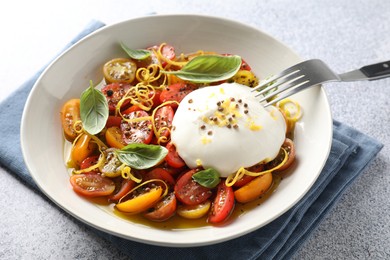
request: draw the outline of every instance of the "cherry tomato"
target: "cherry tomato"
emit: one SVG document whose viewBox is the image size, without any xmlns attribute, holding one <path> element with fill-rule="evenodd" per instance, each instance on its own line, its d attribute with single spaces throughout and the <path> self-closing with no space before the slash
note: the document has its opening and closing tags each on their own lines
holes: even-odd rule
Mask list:
<svg viewBox="0 0 390 260">
<path fill-rule="evenodd" d="M 135 62 L 129 59 L 125 58 L 117 58 L 111 60 L 104 64 L 103 68 L 103 72 L 106 82 L 111 83 L 115 83 L 119 82 L 126 83 L 130 83 L 134 81 L 136 72 L 137 70 L 137 66 Z"/>
<path fill-rule="evenodd" d="M 209 214 L 208 218 L 208 222 L 214 224 L 220 223 L 224 221 L 229 217 L 233 210 L 235 205 L 234 194 L 232 187 L 227 187 L 225 183 L 226 182 L 222 181 L 218 184 L 217 189 L 217 194 L 212 204 L 210 213 Z"/>
<path fill-rule="evenodd" d="M 108 128 L 114 126 L 115 126 L 119 127 L 122 120 L 123 119 L 119 116 L 117 116 L 109 115 L 107 120 L 106 125 L 105 127 Z"/>
<path fill-rule="evenodd" d="M 139 111 L 143 109 L 137 105 L 131 105 L 131 106 L 123 111 L 122 114 L 129 114 L 135 111 Z"/>
<path fill-rule="evenodd" d="M 135 214 L 140 213 L 147 210 L 152 207 L 160 200 L 162 193 L 162 189 L 160 186 L 156 186 L 152 188 L 146 188 L 141 191 L 137 196 L 133 197 L 128 200 L 121 202 L 116 205 L 116 207 L 119 211 L 131 214 Z"/>
<path fill-rule="evenodd" d="M 145 217 L 150 220 L 158 222 L 161 222 L 167 220 L 173 216 L 175 214 L 177 206 L 177 200 L 173 192 L 171 192 L 160 201 L 152 208 L 148 209 L 143 215 Z"/>
<path fill-rule="evenodd" d="M 180 176 L 177 181 L 174 188 L 175 194 L 178 200 L 183 203 L 187 205 L 196 205 L 201 203 L 207 200 L 212 194 L 211 189 L 202 186 L 192 179 L 193 174 L 197 172 L 197 170 L 193 169 Z"/>
<path fill-rule="evenodd" d="M 286 138 L 282 146 L 286 151 L 288 155 L 288 158 L 284 165 L 278 169 L 274 171 L 281 171 L 285 170 L 291 166 L 295 159 L 295 146 L 292 140 L 288 138 Z M 285 157 L 285 153 L 281 150 L 276 158 L 267 164 L 267 168 L 270 169 L 275 167 L 281 163 Z"/>
<path fill-rule="evenodd" d="M 110 195 L 115 189 L 115 185 L 113 181 L 107 177 L 103 177 L 99 174 L 93 173 L 88 174 L 84 174 L 72 175 L 70 178 L 70 182 L 75 192 L 83 196 L 90 197 L 97 197 Z"/>
<path fill-rule="evenodd" d="M 169 60 L 174 60 L 176 56 L 174 47 L 170 45 L 166 44 L 162 47 L 161 52 L 162 56 Z M 158 58 L 156 57 L 154 53 L 151 54 L 152 63 L 157 64 L 159 64 Z M 153 50 L 154 49 L 156 51 L 161 47 L 156 45 L 148 48 L 149 50 Z M 165 67 L 167 64 L 167 62 L 162 60 L 161 63 L 162 67 Z"/>
<path fill-rule="evenodd" d="M 253 176 L 247 175 L 244 175 L 241 179 L 237 180 L 233 185 L 235 187 L 241 187 L 248 183 L 257 177 Z M 248 171 L 255 172 L 259 172 L 263 171 L 264 167 L 264 164 L 257 164 L 253 166 L 247 168 Z"/>
<path fill-rule="evenodd" d="M 119 127 L 114 126 L 109 128 L 108 128 L 105 133 L 105 136 L 107 144 L 111 147 L 120 149 L 127 145 L 126 144 L 123 139 L 122 137 L 122 133 Z"/>
<path fill-rule="evenodd" d="M 172 107 L 170 106 L 163 106 L 158 109 L 155 113 L 154 119 L 155 125 L 157 132 L 159 132 L 161 128 L 160 136 L 164 136 L 168 138 L 170 134 L 170 130 L 172 127 L 172 122 L 174 115 L 174 111 Z"/>
<path fill-rule="evenodd" d="M 200 218 L 204 216 L 208 213 L 211 206 L 211 204 L 210 200 L 206 200 L 205 202 L 195 205 L 190 206 L 188 205 L 180 205 L 177 210 L 177 214 L 182 217 L 189 219 L 196 219 Z"/>
<path fill-rule="evenodd" d="M 91 143 L 91 138 L 92 137 L 87 134 L 81 134 L 83 135 L 79 137 L 76 142 L 73 146 L 71 152 L 71 159 L 74 164 L 78 166 L 80 166 L 81 162 L 88 157 L 94 152 L 96 148 L 96 144 L 92 142 Z"/>
<path fill-rule="evenodd" d="M 169 142 L 166 146 L 168 153 L 165 158 L 165 160 L 169 166 L 170 166 L 174 168 L 181 168 L 186 166 L 185 162 L 184 161 L 179 155 L 173 143 L 171 142 Z"/>
<path fill-rule="evenodd" d="M 161 104 L 162 103 L 169 101 L 175 101 L 179 103 L 180 103 L 185 96 L 197 88 L 196 86 L 191 84 L 185 83 L 177 83 L 169 86 L 161 92 L 160 97 Z M 178 107 L 176 106 L 178 105 L 174 103 L 170 105 L 173 107 L 174 108 Z"/>
<path fill-rule="evenodd" d="M 264 174 L 257 177 L 247 184 L 236 190 L 234 193 L 235 198 L 238 202 L 245 203 L 252 201 L 258 198 L 266 192 L 270 187 L 272 183 L 273 177 L 272 178 L 272 173 L 268 173 Z"/>
<path fill-rule="evenodd" d="M 152 122 L 149 118 L 145 120 L 130 122 L 123 120 L 121 124 L 122 138 L 126 144 L 133 143 L 143 143 L 148 144 L 151 142 L 153 135 L 152 126 Z M 139 111 L 135 111 L 125 115 L 124 116 L 125 119 L 136 119 L 144 117 L 149 117 L 146 111 L 141 110 Z"/>
<path fill-rule="evenodd" d="M 83 160 L 80 164 L 80 169 L 85 169 L 97 164 L 97 163 L 99 159 L 99 155 L 92 155 L 94 156 L 90 156 Z M 88 172 L 84 172 L 85 174 L 90 173 L 99 173 L 99 169 L 97 168 L 93 170 Z"/>
<path fill-rule="evenodd" d="M 243 59 L 242 58 L 242 62 L 241 65 L 240 70 L 246 70 L 251 71 L 252 70 L 248 63 Z"/>
<path fill-rule="evenodd" d="M 129 84 L 119 83 L 111 83 L 111 84 L 104 86 L 101 91 L 105 95 L 108 102 L 109 110 L 112 115 L 115 112 L 117 104 L 124 96 L 130 88 L 131 87 Z M 121 107 L 121 110 L 123 110 L 130 106 L 130 102 L 131 101 L 128 100 L 124 101 Z"/>
<path fill-rule="evenodd" d="M 127 179 L 123 179 L 120 177 L 121 182 L 117 185 L 116 186 L 116 190 L 109 196 L 109 200 L 113 202 L 117 202 L 135 187 L 135 183 L 133 180 Z"/>
<path fill-rule="evenodd" d="M 74 124 L 75 122 L 80 120 L 80 100 L 78 99 L 72 99 L 68 101 L 63 105 L 63 106 L 60 113 L 61 117 L 62 128 L 66 139 L 71 142 L 77 137 L 77 134 L 74 128 Z"/>
<path fill-rule="evenodd" d="M 145 173 L 143 177 L 143 181 L 154 179 L 158 179 L 164 181 L 168 186 L 172 187 L 175 185 L 175 181 L 171 174 L 167 171 L 161 168 L 155 168 Z M 161 185 L 157 182 L 154 184 L 159 185 Z M 161 183 L 162 187 L 166 187 L 162 184 Z"/>
<path fill-rule="evenodd" d="M 99 167 L 100 172 L 104 175 L 111 178 L 116 177 L 121 175 L 121 166 L 122 164 L 117 157 L 114 148 L 109 148 L 104 151 L 103 152 L 105 157 L 105 161 L 104 164 Z"/>
</svg>

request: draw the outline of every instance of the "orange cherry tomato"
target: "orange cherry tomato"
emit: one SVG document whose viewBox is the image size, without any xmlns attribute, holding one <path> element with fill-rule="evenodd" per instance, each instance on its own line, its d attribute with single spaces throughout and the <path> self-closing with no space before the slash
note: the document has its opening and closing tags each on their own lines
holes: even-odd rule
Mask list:
<svg viewBox="0 0 390 260">
<path fill-rule="evenodd" d="M 78 99 L 72 99 L 68 101 L 63 105 L 63 106 L 60 113 L 62 126 L 65 138 L 69 141 L 72 142 L 77 136 L 77 134 L 74 128 L 74 124 L 75 122 L 80 120 L 80 100 Z"/>
<path fill-rule="evenodd" d="M 142 215 L 146 218 L 153 221 L 160 222 L 165 221 L 172 217 L 175 214 L 177 206 L 177 200 L 173 192 L 171 192 L 160 201 L 152 208 L 149 209 Z"/>
<path fill-rule="evenodd" d="M 271 185 L 273 180 L 272 173 L 267 173 L 265 174 L 257 177 L 247 184 L 238 189 L 234 192 L 234 196 L 237 201 L 241 203 L 246 203 L 254 200 L 258 198 L 262 195 L 269 189 Z"/>
<path fill-rule="evenodd" d="M 121 82 L 124 83 L 130 83 L 134 81 L 137 69 L 137 66 L 135 62 L 130 59 L 124 58 L 116 58 L 111 60 L 104 64 L 103 69 L 104 79 L 105 77 L 106 82 L 111 83 Z"/>
<path fill-rule="evenodd" d="M 141 194 L 123 202 L 116 204 L 116 207 L 119 211 L 131 214 L 135 214 L 143 212 L 152 207 L 160 200 L 162 193 L 162 189 L 159 185 L 149 189 L 145 189 Z"/>
<path fill-rule="evenodd" d="M 91 137 L 87 134 L 82 134 L 82 135 L 76 142 L 72 148 L 71 153 L 71 159 L 74 164 L 78 166 L 80 166 L 81 162 L 88 157 L 94 152 L 96 148 L 96 144 L 92 142 L 91 141 Z"/>
<path fill-rule="evenodd" d="M 113 181 L 107 177 L 103 177 L 99 174 L 93 173 L 83 174 L 72 175 L 70 178 L 70 182 L 75 192 L 83 196 L 88 197 L 98 197 L 110 195 L 115 189 L 115 185 Z"/>
<path fill-rule="evenodd" d="M 126 144 L 123 139 L 122 137 L 122 133 L 119 127 L 114 126 L 109 128 L 108 128 L 105 133 L 105 136 L 107 144 L 111 147 L 120 149 L 126 146 Z"/>
</svg>

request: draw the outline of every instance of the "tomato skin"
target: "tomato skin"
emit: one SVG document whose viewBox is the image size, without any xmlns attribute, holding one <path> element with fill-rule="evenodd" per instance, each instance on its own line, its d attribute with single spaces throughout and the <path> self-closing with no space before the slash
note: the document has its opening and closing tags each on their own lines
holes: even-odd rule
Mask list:
<svg viewBox="0 0 390 260">
<path fill-rule="evenodd" d="M 91 142 L 91 137 L 87 134 L 82 134 L 77 140 L 73 147 L 72 146 L 71 155 L 71 160 L 76 166 L 80 166 L 81 162 L 85 159 L 91 155 L 92 155 L 95 150 L 96 146 L 96 144 Z"/>
<path fill-rule="evenodd" d="M 181 168 L 186 166 L 185 162 L 184 161 L 179 155 L 173 143 L 171 142 L 169 142 L 166 146 L 168 153 L 165 158 L 166 163 L 170 166 L 174 168 Z"/>
<path fill-rule="evenodd" d="M 62 107 L 60 114 L 63 132 L 66 139 L 71 142 L 76 138 L 78 134 L 75 132 L 74 127 L 73 128 L 75 122 L 81 120 L 80 113 L 80 99 L 72 99 L 68 101 L 67 101 Z"/>
<path fill-rule="evenodd" d="M 197 89 L 198 88 L 194 85 L 186 83 L 180 83 L 173 84 L 169 86 L 161 92 L 160 97 L 160 102 L 163 103 L 169 101 L 175 101 L 179 103 L 181 102 L 186 95 L 193 91 Z M 177 108 L 178 105 L 174 103 L 170 104 L 173 108 Z"/>
<path fill-rule="evenodd" d="M 171 174 L 167 171 L 161 168 L 155 168 L 147 172 L 143 175 L 143 181 L 145 181 L 153 179 L 158 179 L 163 181 L 169 186 L 167 187 L 172 187 L 175 185 L 175 181 Z M 165 188 L 165 187 L 166 186 L 161 183 L 156 182 L 155 184 Z"/>
<path fill-rule="evenodd" d="M 292 165 L 295 160 L 296 153 L 295 151 L 295 147 L 294 143 L 291 139 L 287 138 L 286 138 L 282 146 L 287 152 L 288 156 L 288 158 L 284 165 L 279 168 L 280 169 L 275 170 L 275 172 L 282 171 L 287 169 Z M 270 169 L 275 167 L 279 164 L 281 163 L 284 158 L 284 152 L 281 152 L 276 158 L 267 164 L 267 169 Z"/>
<path fill-rule="evenodd" d="M 114 126 L 119 127 L 121 123 L 122 119 L 120 116 L 117 116 L 109 115 L 105 126 L 107 128 L 113 127 Z"/>
<path fill-rule="evenodd" d="M 126 146 L 126 144 L 123 139 L 122 137 L 122 133 L 119 127 L 114 126 L 109 128 L 108 128 L 105 133 L 105 136 L 107 144 L 111 147 L 120 149 Z"/>
<path fill-rule="evenodd" d="M 99 155 L 93 155 L 84 159 L 80 164 L 80 169 L 85 169 L 97 164 L 97 163 L 99 159 Z M 90 173 L 99 173 L 99 169 L 97 168 L 93 170 L 88 172 L 84 172 L 85 174 Z"/>
<path fill-rule="evenodd" d="M 155 113 L 154 119 L 156 131 L 158 132 L 163 128 L 169 128 L 161 130 L 160 136 L 163 136 L 167 138 L 170 136 L 170 130 L 172 127 L 172 122 L 174 115 L 174 111 L 172 107 L 170 106 L 163 106 L 159 108 L 158 109 Z"/>
<path fill-rule="evenodd" d="M 85 174 L 72 175 L 70 178 L 70 182 L 75 192 L 83 196 L 88 197 L 98 197 L 110 195 L 115 189 L 115 185 L 113 181 L 107 177 L 103 177 L 99 174 L 93 173 Z"/>
<path fill-rule="evenodd" d="M 118 103 L 124 96 L 131 86 L 129 84 L 119 83 L 112 83 L 103 87 L 101 91 L 105 96 L 108 102 L 109 110 L 110 114 L 114 114 Z M 127 100 L 122 103 L 120 110 L 123 110 L 130 106 L 130 102 L 131 101 Z"/>
<path fill-rule="evenodd" d="M 210 214 L 209 212 L 208 221 L 209 223 L 216 224 L 223 222 L 228 219 L 228 218 L 231 214 L 234 208 L 235 202 L 233 188 L 231 187 L 226 186 L 225 182 L 221 181 L 218 185 L 217 188 L 217 194 L 212 204 Z"/>
<path fill-rule="evenodd" d="M 173 192 L 171 192 L 160 201 L 152 208 L 151 208 L 144 213 L 143 216 L 148 219 L 156 222 L 160 222 L 165 221 L 172 217 L 175 214 L 177 206 L 177 200 Z"/>
<path fill-rule="evenodd" d="M 131 214 L 135 214 L 140 213 L 147 210 L 152 207 L 160 200 L 162 193 L 162 189 L 160 186 L 156 186 L 156 187 L 149 189 L 146 191 L 135 197 L 120 203 L 116 204 L 116 207 L 119 211 Z"/>
<path fill-rule="evenodd" d="M 142 143 L 149 144 L 153 137 L 152 124 L 152 120 L 146 119 L 148 120 L 143 120 L 139 122 L 128 122 L 123 120 L 120 128 L 122 132 L 122 137 L 123 141 L 127 144 L 132 143 Z M 135 111 L 128 114 L 124 115 L 124 118 L 128 119 L 132 119 L 144 117 L 149 117 L 146 111 L 141 110 L 139 111 Z"/>
<path fill-rule="evenodd" d="M 109 196 L 109 200 L 113 202 L 117 202 L 129 192 L 130 192 L 130 190 L 134 188 L 136 183 L 132 180 L 128 179 L 123 179 L 120 184 L 119 187 L 119 188 L 115 193 L 115 191 Z"/>
<path fill-rule="evenodd" d="M 196 182 L 192 178 L 193 174 L 198 170 L 194 169 L 185 173 L 179 177 L 176 183 L 174 188 L 175 194 L 178 200 L 183 203 L 187 205 L 196 205 L 201 203 L 207 200 L 212 194 L 212 190 L 208 188 L 202 186 Z"/>
<path fill-rule="evenodd" d="M 251 181 L 256 178 L 256 176 L 244 175 L 241 179 L 237 180 L 236 183 L 233 184 L 234 187 L 241 187 L 245 185 Z M 257 164 L 248 168 L 247 169 L 248 171 L 255 172 L 260 172 L 264 170 L 264 164 Z"/>
<path fill-rule="evenodd" d="M 266 173 L 266 174 L 258 176 L 250 182 L 233 192 L 236 200 L 241 203 L 246 203 L 254 200 L 258 198 L 265 193 L 269 189 L 271 185 L 273 180 L 272 173 Z"/>
</svg>

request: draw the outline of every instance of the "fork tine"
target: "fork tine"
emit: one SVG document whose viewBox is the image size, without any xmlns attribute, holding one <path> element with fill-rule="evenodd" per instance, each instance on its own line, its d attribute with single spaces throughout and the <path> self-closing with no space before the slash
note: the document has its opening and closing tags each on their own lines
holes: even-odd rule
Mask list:
<svg viewBox="0 0 390 260">
<path fill-rule="evenodd" d="M 255 96 L 259 96 L 265 94 L 273 89 L 275 89 L 275 91 L 270 92 L 274 95 L 278 94 L 279 93 L 285 89 L 286 88 L 283 88 L 279 89 L 279 87 L 283 85 L 283 84 L 295 82 L 295 81 L 300 79 L 305 76 L 303 75 L 296 75 L 296 73 L 301 72 L 299 70 L 295 71 L 291 74 L 287 75 L 283 78 L 279 80 L 275 81 L 269 86 L 255 93 Z"/>
<path fill-rule="evenodd" d="M 280 91 L 283 93 L 281 95 L 275 96 L 277 97 L 273 99 L 265 104 L 264 103 L 264 107 L 266 107 L 270 105 L 272 105 L 288 97 L 301 91 L 302 90 L 307 88 L 311 86 L 312 85 L 309 80 L 305 80 L 305 81 L 299 83 L 294 86 L 294 84 L 290 83 L 285 89 L 284 87 L 284 91 Z M 258 101 L 261 102 L 262 102 L 275 95 L 274 93 L 270 93 L 270 94 L 263 98 Z"/>
</svg>

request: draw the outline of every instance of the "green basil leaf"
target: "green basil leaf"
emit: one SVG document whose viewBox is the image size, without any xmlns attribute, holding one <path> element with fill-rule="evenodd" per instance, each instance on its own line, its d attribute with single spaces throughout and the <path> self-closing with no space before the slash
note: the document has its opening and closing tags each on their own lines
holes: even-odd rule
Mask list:
<svg viewBox="0 0 390 260">
<path fill-rule="evenodd" d="M 94 135 L 102 131 L 103 127 L 104 128 L 109 115 L 108 103 L 106 97 L 102 93 L 102 92 L 94 88 L 92 81 L 90 81 L 90 87 L 85 90 L 81 95 L 80 102 L 80 114 L 84 129 L 90 134 Z"/>
<path fill-rule="evenodd" d="M 212 168 L 208 168 L 208 169 L 203 170 L 196 173 L 191 177 L 198 183 L 203 186 L 207 188 L 213 188 L 217 186 L 220 182 L 220 175 L 216 170 Z"/>
<path fill-rule="evenodd" d="M 151 55 L 151 51 L 142 49 L 132 49 L 128 47 L 124 44 L 121 41 L 121 46 L 124 51 L 132 58 L 137 60 L 141 60 L 145 59 Z"/>
<path fill-rule="evenodd" d="M 240 68 L 242 61 L 241 57 L 236 55 L 230 56 L 208 55 L 202 55 L 196 57 L 187 63 L 181 70 L 175 71 L 162 71 L 168 74 L 173 74 L 182 79 L 185 80 L 198 83 L 208 83 L 220 81 L 228 79 L 235 75 Z"/>
<path fill-rule="evenodd" d="M 152 167 L 156 165 L 164 159 L 168 152 L 168 151 L 165 147 L 158 145 L 149 145 L 141 143 L 131 143 L 119 150 L 116 150 L 117 158 L 123 163 L 135 169 L 147 169 Z"/>
</svg>

